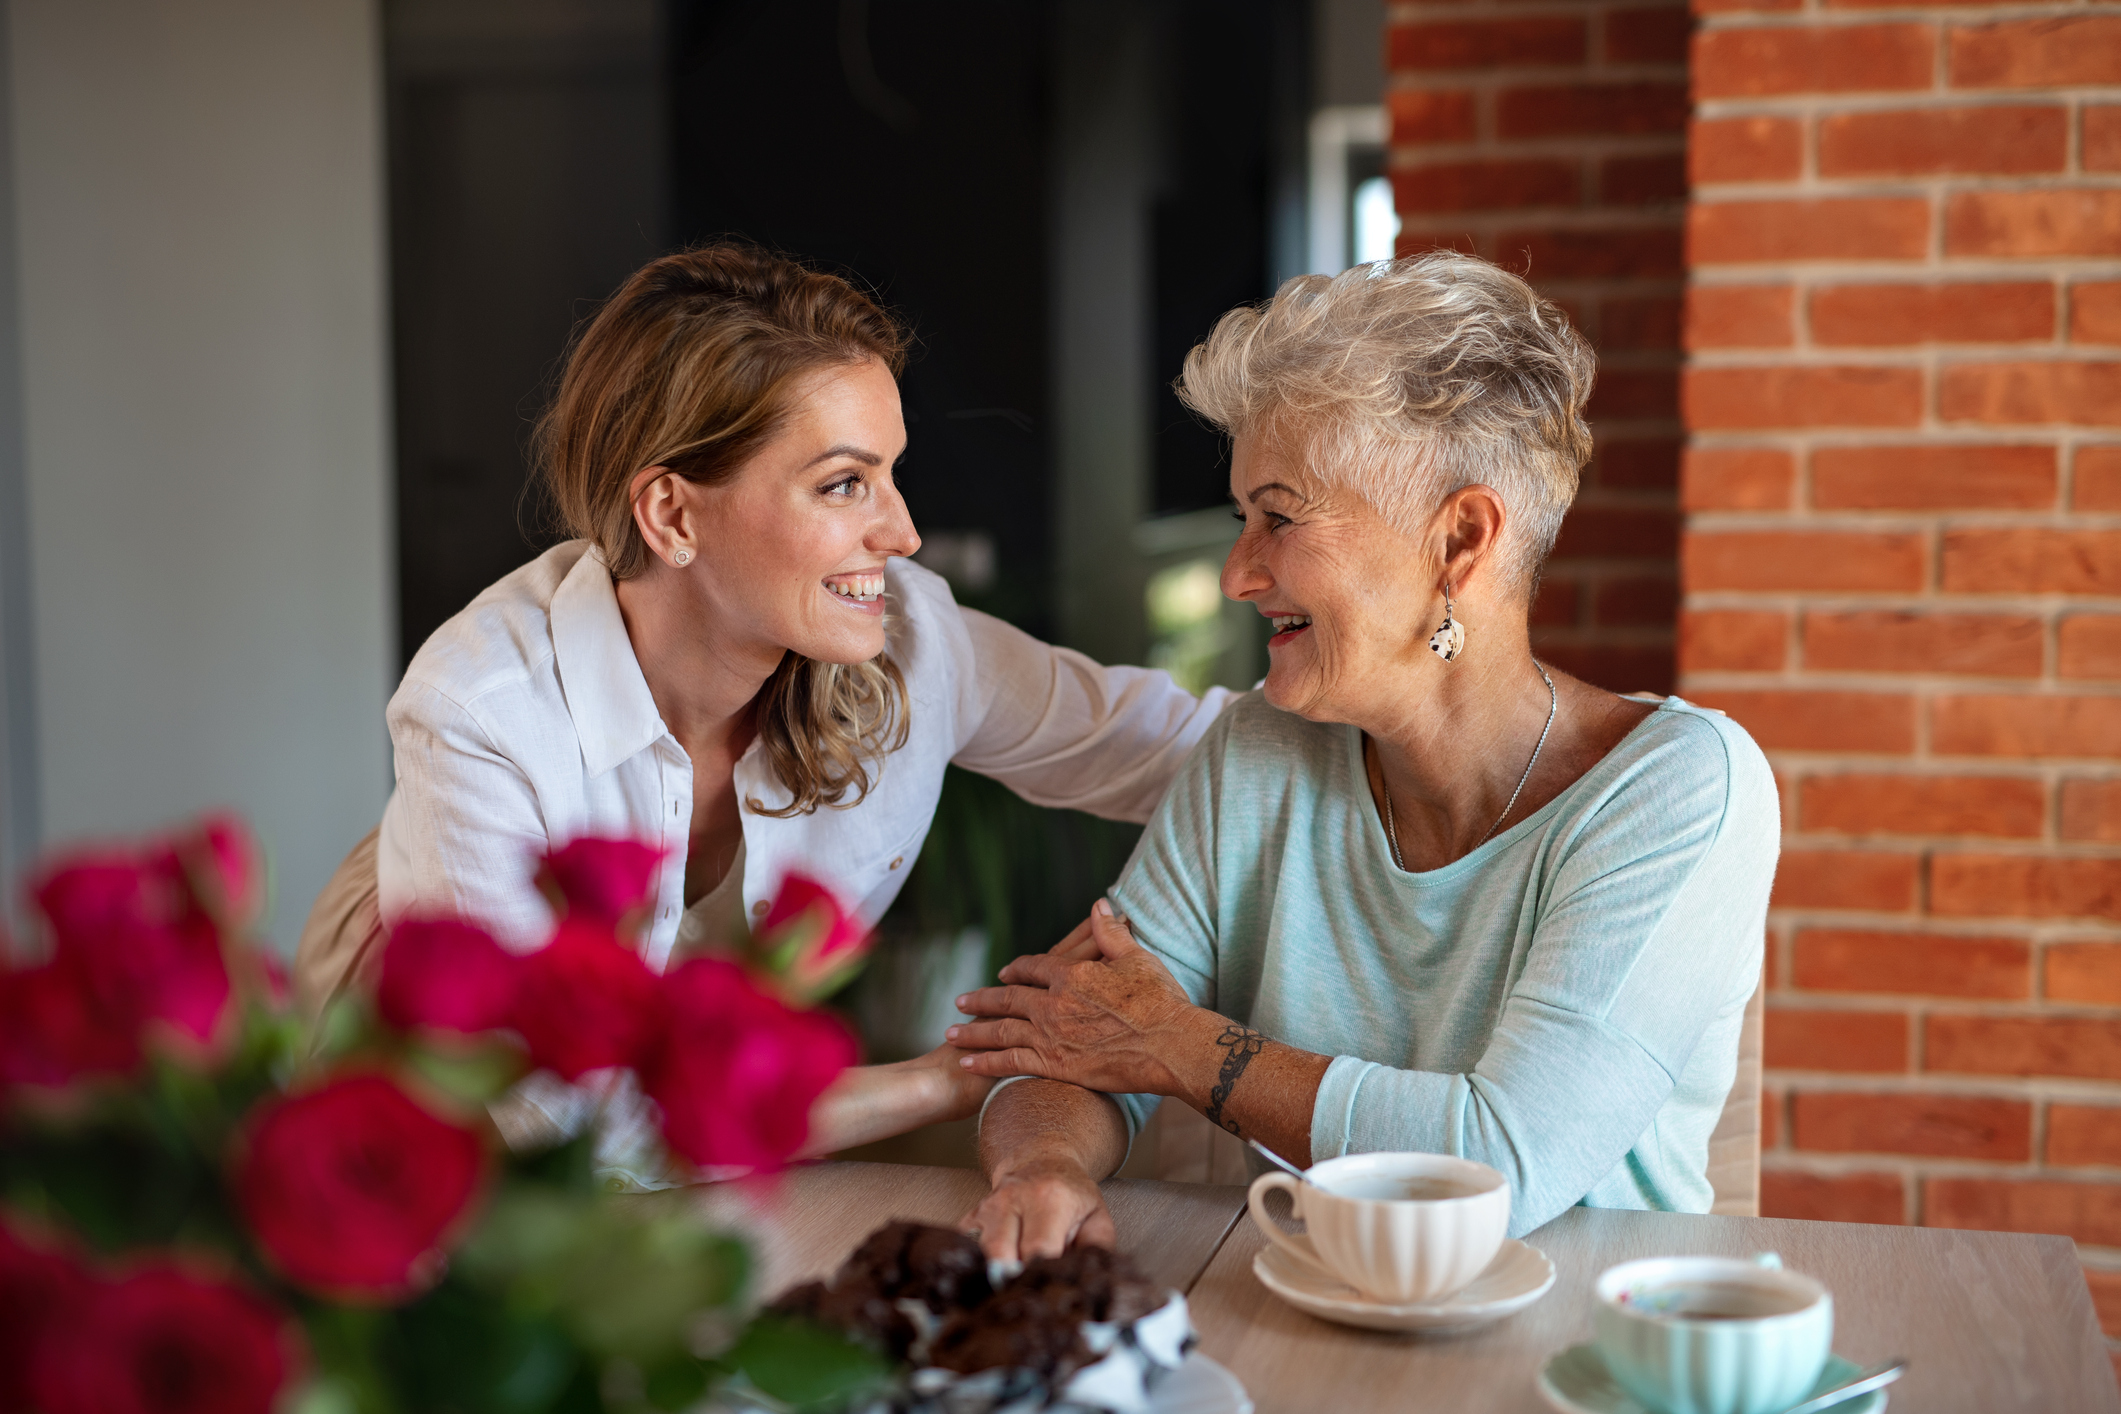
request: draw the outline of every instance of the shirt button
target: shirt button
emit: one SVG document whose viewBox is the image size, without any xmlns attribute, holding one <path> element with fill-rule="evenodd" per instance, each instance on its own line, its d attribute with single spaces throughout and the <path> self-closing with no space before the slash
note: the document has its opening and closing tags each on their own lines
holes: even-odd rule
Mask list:
<svg viewBox="0 0 2121 1414">
<path fill-rule="evenodd" d="M 763 916 L 769 911 L 769 903 L 764 900 L 760 900 L 753 905 L 751 910 L 754 916 Z"/>
<path fill-rule="evenodd" d="M 899 856 L 890 861 L 889 870 L 897 870 L 903 862 L 903 856 Z"/>
</svg>

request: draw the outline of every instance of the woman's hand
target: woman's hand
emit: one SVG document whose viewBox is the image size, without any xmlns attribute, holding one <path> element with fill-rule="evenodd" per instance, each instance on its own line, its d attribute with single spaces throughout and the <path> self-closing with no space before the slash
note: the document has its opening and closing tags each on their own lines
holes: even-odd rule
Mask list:
<svg viewBox="0 0 2121 1414">
<path fill-rule="evenodd" d="M 958 997 L 958 1010 L 984 1019 L 951 1027 L 945 1034 L 953 1044 L 975 1053 L 962 1064 L 974 1074 L 993 1077 L 1028 1075 L 1060 1080 L 1107 1093 L 1182 1094 L 1171 1057 L 1213 1047 L 1199 1032 L 1220 1030 L 1221 1021 L 1196 1007 L 1161 962 L 1138 944 L 1123 921 L 1113 916 L 1108 901 L 1099 899 L 1086 926 L 1097 947 L 1096 960 L 1070 961 L 1086 951 L 1075 933 L 1049 954 L 1019 958 L 1001 972 L 1002 985 Z"/>
<path fill-rule="evenodd" d="M 982 1250 L 991 1259 L 1020 1262 L 1043 1256 L 1057 1256 L 1077 1241 L 1109 1249 L 1117 1245 L 1116 1225 L 1103 1202 L 1099 1186 L 1079 1162 L 1071 1158 L 1053 1157 L 1032 1160 L 1020 1168 L 995 1173 L 991 1193 L 961 1222 L 961 1229 L 978 1233 Z"/>
<path fill-rule="evenodd" d="M 965 1119 L 976 1115 L 995 1082 L 992 1076 L 966 1068 L 961 1062 L 971 1053 L 947 1042 L 923 1055 L 902 1063 L 907 1069 L 925 1077 L 934 1097 L 933 1122 Z"/>
<path fill-rule="evenodd" d="M 960 1063 L 967 1053 L 947 1044 L 911 1060 L 882 1065 L 853 1067 L 836 1079 L 811 1107 L 809 1136 L 796 1158 L 816 1157 L 886 1138 L 937 1122 L 967 1118 L 977 1113 L 993 1083 L 991 1076 L 967 1069 Z"/>
</svg>

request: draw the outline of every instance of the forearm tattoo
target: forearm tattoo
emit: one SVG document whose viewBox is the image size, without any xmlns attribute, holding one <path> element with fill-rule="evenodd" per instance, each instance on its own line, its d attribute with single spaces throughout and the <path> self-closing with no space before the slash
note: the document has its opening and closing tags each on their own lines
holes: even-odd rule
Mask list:
<svg viewBox="0 0 2121 1414">
<path fill-rule="evenodd" d="M 1244 1026 L 1230 1024 L 1224 1030 L 1214 1043 L 1227 1051 L 1204 1113 L 1208 1120 L 1234 1135 L 1241 1135 L 1239 1124 L 1223 1116 L 1223 1108 L 1238 1081 L 1252 1060 L 1263 1049 L 1267 1039 L 1260 1033 Z"/>
</svg>

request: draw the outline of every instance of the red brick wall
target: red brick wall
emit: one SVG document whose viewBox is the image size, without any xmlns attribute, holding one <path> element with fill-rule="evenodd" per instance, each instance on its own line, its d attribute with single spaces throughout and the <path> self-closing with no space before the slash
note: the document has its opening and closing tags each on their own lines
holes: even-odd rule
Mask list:
<svg viewBox="0 0 2121 1414">
<path fill-rule="evenodd" d="M 2110 1330 L 2121 1333 L 2121 3 L 1932 6 L 1900 0 L 1698 0 L 1690 170 L 1681 690 L 1743 721 L 1776 763 L 1787 829 L 1770 926 L 1769 1113 L 1765 1211 L 1781 1215 L 2066 1233 L 2079 1240 Z"/>
<path fill-rule="evenodd" d="M 1688 19 L 1683 0 L 1422 0 L 1392 7 L 1387 39 L 1393 175 L 1403 221 L 1402 252 L 1445 245 L 1472 250 L 1522 273 L 1567 307 L 1601 352 L 1601 377 L 1591 410 L 1598 448 L 1534 609 L 1535 641 L 1543 658 L 1619 691 L 1672 685 L 1676 581 L 1679 338 Z"/>
</svg>

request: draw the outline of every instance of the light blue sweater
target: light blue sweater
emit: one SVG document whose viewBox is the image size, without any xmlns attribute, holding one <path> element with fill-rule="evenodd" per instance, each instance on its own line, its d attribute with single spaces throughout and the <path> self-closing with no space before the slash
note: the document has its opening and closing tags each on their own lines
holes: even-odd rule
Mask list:
<svg viewBox="0 0 2121 1414">
<path fill-rule="evenodd" d="M 1537 811 L 1462 859 L 1427 873 L 1396 870 L 1365 779 L 1360 732 L 1279 712 L 1254 693 L 1227 710 L 1189 758 L 1112 893 L 1114 905 L 1198 1003 L 1331 1061 L 1310 1121 L 1314 1160 L 1363 1151 L 1408 1150 L 1462 1155 L 1497 1167 L 1513 1185 L 1512 1233 L 1525 1233 L 1573 1205 L 1707 1212 L 1706 1146 L 1732 1082 L 1744 1007 L 1760 975 L 1766 906 L 1780 839 L 1776 788 L 1766 760 L 1745 732 L 1726 718 L 1670 697 L 1583 777 Z M 1132 1131 L 1149 1115 L 1156 1096 L 1120 1096 Z"/>
</svg>

